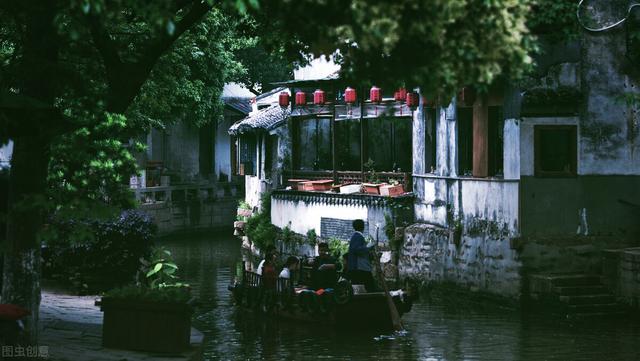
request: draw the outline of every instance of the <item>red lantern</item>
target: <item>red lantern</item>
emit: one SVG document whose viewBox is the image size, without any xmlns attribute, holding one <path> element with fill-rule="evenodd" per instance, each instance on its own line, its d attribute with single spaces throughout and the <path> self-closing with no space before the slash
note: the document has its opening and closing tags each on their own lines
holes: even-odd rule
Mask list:
<svg viewBox="0 0 640 361">
<path fill-rule="evenodd" d="M 323 90 L 319 89 L 318 89 L 314 92 L 313 96 L 313 100 L 314 104 L 319 105 L 323 105 L 325 102 L 325 93 Z"/>
<path fill-rule="evenodd" d="M 382 99 L 381 90 L 381 89 L 375 86 L 373 86 L 370 90 L 370 101 L 373 103 L 380 103 Z"/>
<path fill-rule="evenodd" d="M 284 91 L 279 94 L 279 103 L 280 107 L 288 107 L 289 103 L 289 93 Z"/>
<path fill-rule="evenodd" d="M 347 87 L 345 91 L 344 98 L 346 103 L 352 104 L 356 102 L 356 93 L 355 89 L 351 88 L 352 87 Z"/>
<path fill-rule="evenodd" d="M 419 99 L 418 94 L 411 92 L 412 93 L 407 93 L 406 98 L 406 104 L 409 108 L 413 109 L 417 108 L 417 107 L 419 103 Z"/>
<path fill-rule="evenodd" d="M 297 91 L 295 97 L 295 104 L 299 106 L 307 104 L 306 103 L 306 95 L 304 92 L 300 91 Z"/>
<path fill-rule="evenodd" d="M 405 88 L 399 88 L 398 91 L 395 92 L 394 97 L 396 101 L 400 101 L 401 102 L 406 100 L 407 92 Z"/>
</svg>

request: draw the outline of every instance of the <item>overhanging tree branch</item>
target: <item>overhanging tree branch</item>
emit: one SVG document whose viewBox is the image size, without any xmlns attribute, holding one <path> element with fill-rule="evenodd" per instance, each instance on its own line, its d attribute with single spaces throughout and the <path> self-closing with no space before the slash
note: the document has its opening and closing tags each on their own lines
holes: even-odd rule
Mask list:
<svg viewBox="0 0 640 361">
<path fill-rule="evenodd" d="M 207 12 L 211 10 L 211 6 L 204 2 L 196 2 L 191 8 L 187 14 L 176 24 L 174 32 L 171 35 L 164 32 L 156 39 L 151 41 L 150 43 L 142 53 L 144 55 L 139 64 L 144 68 L 152 68 L 155 64 L 158 58 L 167 51 L 180 36 L 202 19 Z"/>
<path fill-rule="evenodd" d="M 120 66 L 121 66 L 122 62 L 118 53 L 115 42 L 111 38 L 104 25 L 99 17 L 91 14 L 87 16 L 89 28 L 95 47 L 99 52 L 103 60 L 107 73 L 113 71 Z"/>
</svg>

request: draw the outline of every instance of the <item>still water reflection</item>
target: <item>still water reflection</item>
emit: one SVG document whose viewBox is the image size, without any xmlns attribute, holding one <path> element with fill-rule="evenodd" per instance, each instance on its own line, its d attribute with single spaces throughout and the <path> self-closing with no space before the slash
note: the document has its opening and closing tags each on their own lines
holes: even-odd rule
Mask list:
<svg viewBox="0 0 640 361">
<path fill-rule="evenodd" d="M 640 360 L 640 323 L 632 320 L 596 320 L 568 321 L 539 314 L 527 315 L 498 309 L 489 311 L 449 306 L 436 301 L 422 300 L 415 304 L 411 312 L 403 317 L 407 335 L 380 339 L 379 334 L 365 331 L 356 332 L 284 322 L 269 322 L 236 312 L 227 289 L 235 271 L 235 265 L 240 256 L 239 241 L 230 235 L 188 237 L 163 243 L 172 250 L 181 269 L 181 274 L 192 286 L 200 302 L 193 325 L 205 334 L 205 360 L 255 360 L 260 359 L 283 360 L 317 359 L 358 360 L 589 360 Z"/>
</svg>

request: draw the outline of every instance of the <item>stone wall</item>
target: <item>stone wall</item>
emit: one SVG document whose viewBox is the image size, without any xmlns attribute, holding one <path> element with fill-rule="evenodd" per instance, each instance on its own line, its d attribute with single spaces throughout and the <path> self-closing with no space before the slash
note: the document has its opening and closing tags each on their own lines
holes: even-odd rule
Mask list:
<svg viewBox="0 0 640 361">
<path fill-rule="evenodd" d="M 468 290 L 495 294 L 510 298 L 519 298 L 521 293 L 520 263 L 516 251 L 511 248 L 511 242 L 507 235 L 499 229 L 494 229 L 487 223 L 482 231 L 478 229 L 464 234 L 432 225 L 424 224 L 415 224 L 405 229 L 404 242 L 399 253 L 399 276 L 403 279 L 411 279 L 423 285 L 447 283 L 451 283 Z"/>
<path fill-rule="evenodd" d="M 617 249 L 605 250 L 603 258 L 603 282 L 614 292 L 618 299 L 623 303 L 636 308 L 640 308 L 640 248 L 636 247 L 635 248 Z"/>
</svg>

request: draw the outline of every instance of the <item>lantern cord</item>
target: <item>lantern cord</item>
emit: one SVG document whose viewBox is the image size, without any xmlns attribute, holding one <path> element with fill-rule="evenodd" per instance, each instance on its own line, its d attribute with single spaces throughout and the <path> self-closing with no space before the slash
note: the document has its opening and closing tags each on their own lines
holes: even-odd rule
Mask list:
<svg viewBox="0 0 640 361">
<path fill-rule="evenodd" d="M 608 30 L 618 26 L 626 21 L 629 17 L 634 7 L 640 6 L 640 3 L 636 3 L 632 4 L 628 7 L 626 16 L 620 20 L 610 25 L 600 28 L 592 28 L 584 24 L 580 16 L 580 10 L 584 0 L 580 0 L 577 6 L 576 14 L 578 21 L 583 28 L 589 31 L 594 32 L 600 32 Z"/>
</svg>

